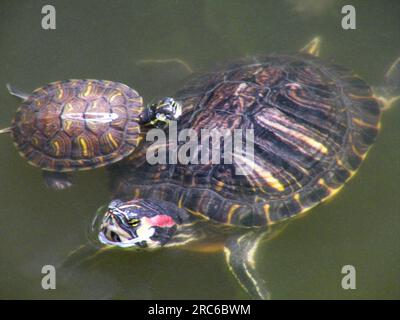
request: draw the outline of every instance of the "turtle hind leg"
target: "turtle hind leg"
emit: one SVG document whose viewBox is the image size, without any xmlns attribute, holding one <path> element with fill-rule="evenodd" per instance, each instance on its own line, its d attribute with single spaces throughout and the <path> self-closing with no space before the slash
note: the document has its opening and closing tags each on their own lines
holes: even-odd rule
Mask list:
<svg viewBox="0 0 400 320">
<path fill-rule="evenodd" d="M 43 171 L 43 175 L 44 181 L 47 187 L 48 187 L 55 190 L 63 190 L 68 188 L 72 186 L 72 179 L 71 174 L 66 173 L 62 172 L 57 172 Z"/>
<path fill-rule="evenodd" d="M 317 57 L 320 55 L 321 39 L 320 37 L 315 37 L 300 50 L 300 53 L 303 53 L 311 55 Z"/>
<path fill-rule="evenodd" d="M 256 299 L 269 299 L 270 295 L 266 286 L 265 282 L 256 271 L 254 257 L 258 246 L 260 242 L 266 235 L 266 231 L 261 232 L 258 230 L 256 231 L 251 231 L 245 234 L 231 236 L 226 241 L 224 250 L 226 261 L 230 270 L 239 283 L 248 293 L 252 297 Z"/>
<path fill-rule="evenodd" d="M 383 112 L 390 109 L 394 104 L 400 100 L 400 57 L 398 57 L 390 66 L 387 71 L 385 75 L 384 82 L 384 87 L 377 89 L 378 93 L 376 96 L 376 98 L 381 104 Z"/>
<path fill-rule="evenodd" d="M 7 88 L 10 94 L 21 99 L 25 101 L 30 95 L 21 91 L 10 84 L 6 84 Z"/>
</svg>

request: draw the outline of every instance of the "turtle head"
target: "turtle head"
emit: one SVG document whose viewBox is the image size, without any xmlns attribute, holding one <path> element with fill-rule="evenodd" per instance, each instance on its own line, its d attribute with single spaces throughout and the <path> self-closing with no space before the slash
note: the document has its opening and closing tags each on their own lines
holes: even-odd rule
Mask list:
<svg viewBox="0 0 400 320">
<path fill-rule="evenodd" d="M 142 116 L 142 122 L 157 127 L 162 127 L 167 124 L 171 121 L 178 120 L 182 113 L 182 106 L 179 102 L 172 98 L 166 97 L 153 104 L 149 105 Z"/>
<path fill-rule="evenodd" d="M 168 208 L 150 200 L 138 199 L 125 202 L 118 200 L 114 200 L 110 203 L 104 216 L 101 222 L 98 238 L 104 244 L 117 246 L 126 248 L 130 247 L 140 249 L 155 249 L 163 246 L 168 243 L 177 230 L 177 226 L 179 222 L 179 217 L 171 214 Z"/>
</svg>

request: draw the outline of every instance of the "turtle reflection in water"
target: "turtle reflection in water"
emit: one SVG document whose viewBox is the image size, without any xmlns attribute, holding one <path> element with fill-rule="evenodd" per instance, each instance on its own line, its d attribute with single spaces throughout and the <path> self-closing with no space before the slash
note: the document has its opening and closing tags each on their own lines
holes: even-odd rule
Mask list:
<svg viewBox="0 0 400 320">
<path fill-rule="evenodd" d="M 317 37 L 296 55 L 272 55 L 256 60 L 240 62 L 218 71 L 195 77 L 174 97 L 182 104 L 182 115 L 178 121 L 178 131 L 188 127 L 199 133 L 202 128 L 254 129 L 254 158 L 253 162 L 235 161 L 231 164 L 181 164 L 151 165 L 146 162 L 146 145 L 131 156 L 111 168 L 112 189 L 113 199 L 99 224 L 98 237 L 105 245 L 148 250 L 159 248 L 183 246 L 191 248 L 200 248 L 201 244 L 223 249 L 228 267 L 240 284 L 253 298 L 266 299 L 269 295 L 265 282 L 257 272 L 255 255 L 261 241 L 272 238 L 291 219 L 302 216 L 307 211 L 336 194 L 358 169 L 378 134 L 381 113 L 398 99 L 399 88 L 391 85 L 398 80 L 400 69 L 398 59 L 387 72 L 386 82 L 389 95 L 378 97 L 362 79 L 343 67 L 326 63 L 318 58 L 319 42 Z M 235 175 L 236 166 L 240 166 L 245 175 Z"/>
</svg>

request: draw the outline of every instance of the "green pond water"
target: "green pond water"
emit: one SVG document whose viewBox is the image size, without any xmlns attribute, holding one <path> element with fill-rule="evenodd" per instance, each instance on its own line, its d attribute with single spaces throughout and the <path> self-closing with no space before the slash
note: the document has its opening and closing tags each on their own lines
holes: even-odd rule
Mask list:
<svg viewBox="0 0 400 320">
<path fill-rule="evenodd" d="M 322 57 L 353 69 L 372 85 L 381 86 L 385 70 L 400 54 L 400 1 L 238 1 L 234 0 L 186 1 L 117 1 L 90 0 L 68 1 L 28 1 L 0 0 L 0 127 L 7 127 L 19 103 L 6 89 L 6 84 L 11 83 L 28 92 L 51 81 L 73 78 L 93 78 L 120 81 L 138 90 L 147 102 L 161 96 L 174 94 L 187 72 L 179 65 L 144 65 L 137 63 L 143 59 L 181 58 L 195 70 L 211 69 L 217 63 L 248 55 L 278 52 L 294 52 L 315 36 L 322 36 Z M 66 298 L 193 299 L 244 299 L 248 298 L 230 274 L 220 253 L 205 254 L 176 250 L 163 250 L 153 253 L 111 252 L 98 256 L 91 264 L 73 271 L 58 270 L 56 290 L 42 290 L 42 265 L 59 265 L 70 251 L 87 242 L 86 231 L 98 207 L 109 201 L 107 170 L 102 169 L 76 174 L 74 188 L 63 192 L 55 192 L 45 188 L 39 170 L 30 166 L 18 154 L 10 138 L 5 135 L 0 137 L 0 298 L 44 299 Z M 399 194 L 400 160 L 400 104 L 383 115 L 382 129 L 377 141 L 357 175 L 332 201 L 316 208 L 304 218 L 291 223 L 279 237 L 262 245 L 257 256 L 257 269 L 266 280 L 274 299 L 373 299 L 400 299 L 400 199 Z M 57 30 L 42 30 L 41 25 L 41 7 L 49 3 L 54 4 L 57 14 Z M 341 7 L 350 3 L 356 8 L 357 30 L 341 29 Z M 345 265 L 353 265 L 357 272 L 357 290 L 343 290 L 341 269 Z"/>
</svg>

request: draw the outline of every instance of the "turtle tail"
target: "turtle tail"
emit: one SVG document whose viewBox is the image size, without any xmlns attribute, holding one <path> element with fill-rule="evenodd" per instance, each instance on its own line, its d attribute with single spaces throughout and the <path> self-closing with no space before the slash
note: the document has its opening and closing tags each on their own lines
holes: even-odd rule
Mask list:
<svg viewBox="0 0 400 320">
<path fill-rule="evenodd" d="M 12 129 L 12 127 L 6 127 L 8 128 L 0 129 L 0 134 L 11 133 Z"/>
</svg>

